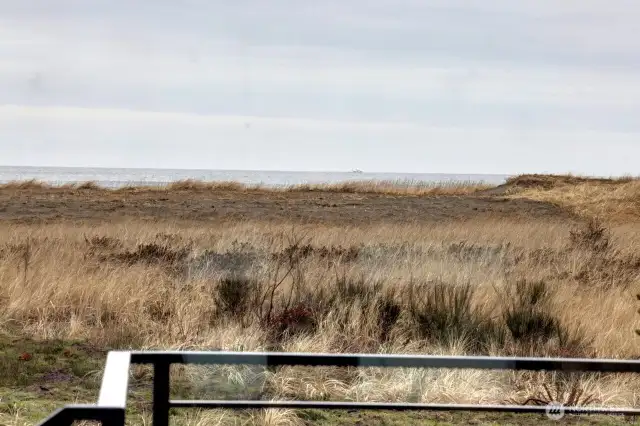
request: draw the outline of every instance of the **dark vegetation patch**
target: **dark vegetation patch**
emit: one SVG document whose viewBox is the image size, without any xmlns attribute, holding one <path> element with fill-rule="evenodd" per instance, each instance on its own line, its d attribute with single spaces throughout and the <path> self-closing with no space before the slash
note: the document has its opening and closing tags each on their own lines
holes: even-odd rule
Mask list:
<svg viewBox="0 0 640 426">
<path fill-rule="evenodd" d="M 471 353 L 487 353 L 492 345 L 503 345 L 505 341 L 505 332 L 503 326 L 493 319 L 483 314 L 473 303 L 474 290 L 470 285 L 453 285 L 440 281 L 431 281 L 426 283 L 412 284 L 409 289 L 409 312 L 414 332 L 421 338 L 447 346 L 459 341 L 464 342 Z"/>
<path fill-rule="evenodd" d="M 222 319 L 230 317 L 236 320 L 241 320 L 246 316 L 251 314 L 251 310 L 255 307 L 257 295 L 260 290 L 260 285 L 256 280 L 240 276 L 229 276 L 221 279 L 215 289 L 214 298 L 217 310 L 217 319 Z"/>
<path fill-rule="evenodd" d="M 297 260 L 301 260 L 313 257 L 325 260 L 338 260 L 344 262 L 353 262 L 359 258 L 361 247 L 355 246 L 344 247 L 340 245 L 324 246 L 314 246 L 310 244 L 303 244 L 295 243 L 290 245 L 280 252 L 272 254 L 272 259 L 278 261 L 293 258 Z"/>
<path fill-rule="evenodd" d="M 592 341 L 585 336 L 580 329 L 571 329 L 563 325 L 560 319 L 552 313 L 552 304 L 554 292 L 548 284 L 542 281 L 531 282 L 523 280 L 515 283 L 506 289 L 503 299 L 507 301 L 503 311 L 503 320 L 508 330 L 514 346 L 513 352 L 518 355 L 526 356 L 534 354 L 540 348 L 544 348 L 549 352 L 557 356 L 568 357 L 582 357 L 590 355 L 590 349 Z"/>
<path fill-rule="evenodd" d="M 87 247 L 85 254 L 85 258 L 94 258 L 102 262 L 114 262 L 131 266 L 140 264 L 160 266 L 172 272 L 176 272 L 184 270 L 188 256 L 191 252 L 191 249 L 187 247 L 174 247 L 169 244 L 158 243 L 156 242 L 138 244 L 135 248 L 130 250 L 124 249 L 122 241 L 108 236 L 97 236 L 85 237 L 85 243 Z"/>
<path fill-rule="evenodd" d="M 278 349 L 283 340 L 297 334 L 310 334 L 316 332 L 321 324 L 329 318 L 336 334 L 343 334 L 349 338 L 344 342 L 349 349 L 358 352 L 375 350 L 396 332 L 445 346 L 462 341 L 468 353 L 487 354 L 494 348 L 503 348 L 511 354 L 581 356 L 589 354 L 591 343 L 578 329 L 567 328 L 552 312 L 552 294 L 547 284 L 522 282 L 513 283 L 504 299 L 509 302 L 488 312 L 476 307 L 474 289 L 469 285 L 455 285 L 440 281 L 412 283 L 405 287 L 386 286 L 381 282 L 370 282 L 365 279 L 340 276 L 322 286 L 304 282 L 293 285 L 293 290 L 280 290 L 280 281 L 260 282 L 243 277 L 231 276 L 221 279 L 215 288 L 214 297 L 217 315 L 212 321 L 223 321 L 227 318 L 232 318 L 244 325 L 257 324 L 269 333 L 274 349 Z"/>
<path fill-rule="evenodd" d="M 190 250 L 186 248 L 181 248 L 175 249 L 171 247 L 154 243 L 140 244 L 133 250 L 126 250 L 112 255 L 110 259 L 130 265 L 138 264 L 157 265 L 162 265 L 172 267 L 177 267 L 184 263 L 189 254 Z"/>
<path fill-rule="evenodd" d="M 616 185 L 634 180 L 635 178 L 631 177 L 611 178 L 598 178 L 578 176 L 568 175 L 554 175 L 532 174 L 525 174 L 523 175 L 515 176 L 507 179 L 505 186 L 517 188 L 541 188 L 546 190 L 561 186 L 569 186 L 587 183 L 592 183 Z"/>
</svg>

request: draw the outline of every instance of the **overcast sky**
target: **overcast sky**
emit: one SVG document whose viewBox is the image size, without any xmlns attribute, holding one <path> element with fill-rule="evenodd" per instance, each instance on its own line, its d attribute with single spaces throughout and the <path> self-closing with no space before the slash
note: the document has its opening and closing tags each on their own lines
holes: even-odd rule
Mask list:
<svg viewBox="0 0 640 426">
<path fill-rule="evenodd" d="M 359 168 L 368 171 L 471 173 L 571 172 L 594 174 L 640 174 L 640 39 L 637 35 L 640 7 L 638 0 L 307 0 L 0 0 L 0 165 L 22 165 L 150 167 L 225 169 L 348 170 Z"/>
</svg>

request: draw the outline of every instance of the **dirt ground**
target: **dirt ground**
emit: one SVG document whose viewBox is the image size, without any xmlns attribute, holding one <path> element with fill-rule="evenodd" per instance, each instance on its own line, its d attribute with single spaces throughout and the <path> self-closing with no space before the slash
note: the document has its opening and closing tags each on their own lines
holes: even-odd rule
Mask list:
<svg viewBox="0 0 640 426">
<path fill-rule="evenodd" d="M 258 220 L 312 223 L 358 224 L 424 222 L 491 218 L 571 220 L 572 214 L 549 203 L 525 199 L 513 199 L 498 195 L 436 196 L 421 197 L 378 194 L 358 194 L 327 192 L 277 192 L 260 190 L 244 191 L 145 190 L 115 191 L 100 189 L 85 190 L 52 188 L 21 190 L 2 188 L 0 192 L 0 220 L 25 223 L 43 223 L 62 220 L 116 220 L 122 218 L 182 220 L 195 221 Z"/>
</svg>

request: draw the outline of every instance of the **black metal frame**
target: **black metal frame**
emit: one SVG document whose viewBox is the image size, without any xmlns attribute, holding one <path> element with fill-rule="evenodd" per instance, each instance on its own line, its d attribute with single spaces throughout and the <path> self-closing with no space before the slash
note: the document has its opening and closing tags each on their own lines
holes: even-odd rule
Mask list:
<svg viewBox="0 0 640 426">
<path fill-rule="evenodd" d="M 238 409 L 287 408 L 300 409 L 305 408 L 351 410 L 401 410 L 505 412 L 550 414 L 554 410 L 561 410 L 563 414 L 599 414 L 640 416 L 640 409 L 630 408 L 558 407 L 504 405 L 430 404 L 404 403 L 375 403 L 308 401 L 232 401 L 170 400 L 170 364 L 211 364 L 277 366 L 396 367 L 411 368 L 441 368 L 581 372 L 640 373 L 640 360 L 618 360 L 531 358 L 404 355 L 280 353 L 222 352 L 210 352 L 112 351 L 108 356 L 97 405 L 71 405 L 59 410 L 42 422 L 41 426 L 70 426 L 74 421 L 95 420 L 106 426 L 124 426 L 130 364 L 150 364 L 154 366 L 153 389 L 153 408 L 152 413 L 154 426 L 168 426 L 170 408 L 219 408 Z"/>
</svg>

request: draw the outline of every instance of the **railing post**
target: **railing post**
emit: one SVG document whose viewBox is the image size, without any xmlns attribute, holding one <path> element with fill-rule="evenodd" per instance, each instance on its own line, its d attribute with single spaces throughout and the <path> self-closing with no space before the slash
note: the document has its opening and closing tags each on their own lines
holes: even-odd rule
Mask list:
<svg viewBox="0 0 640 426">
<path fill-rule="evenodd" d="M 163 361 L 156 361 L 154 364 L 153 389 L 153 393 L 152 422 L 153 426 L 168 426 L 169 422 L 170 398 L 170 363 Z"/>
<path fill-rule="evenodd" d="M 101 421 L 102 426 L 125 426 L 125 409 L 116 409 L 114 410 L 105 411 Z"/>
</svg>

